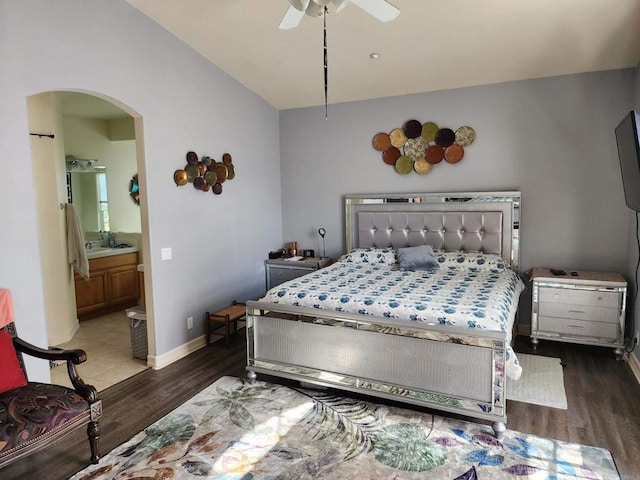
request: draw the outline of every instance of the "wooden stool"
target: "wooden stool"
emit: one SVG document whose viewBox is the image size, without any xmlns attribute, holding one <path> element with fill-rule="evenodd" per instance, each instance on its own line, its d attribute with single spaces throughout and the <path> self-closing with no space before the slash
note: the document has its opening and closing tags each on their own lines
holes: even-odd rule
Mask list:
<svg viewBox="0 0 640 480">
<path fill-rule="evenodd" d="M 224 328 L 224 335 L 227 346 L 229 343 L 231 333 L 236 334 L 237 332 L 237 321 L 246 316 L 246 308 L 245 304 L 234 301 L 231 306 L 214 313 L 205 312 L 205 316 L 207 332 L 206 331 L 207 345 L 209 345 L 211 341 L 211 334 L 219 329 Z M 232 333 L 230 327 L 232 322 L 234 327 L 233 332 Z"/>
</svg>

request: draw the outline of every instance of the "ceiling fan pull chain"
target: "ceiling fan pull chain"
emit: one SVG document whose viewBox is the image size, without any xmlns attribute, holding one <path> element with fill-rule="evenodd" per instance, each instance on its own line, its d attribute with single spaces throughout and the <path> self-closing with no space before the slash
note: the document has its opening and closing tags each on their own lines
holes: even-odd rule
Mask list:
<svg viewBox="0 0 640 480">
<path fill-rule="evenodd" d="M 328 94 L 327 96 L 328 88 L 328 72 L 327 49 L 327 40 L 326 23 L 327 9 L 326 4 L 323 8 L 324 38 L 324 87 L 325 109 L 325 119 L 329 118 L 328 117 Z"/>
</svg>

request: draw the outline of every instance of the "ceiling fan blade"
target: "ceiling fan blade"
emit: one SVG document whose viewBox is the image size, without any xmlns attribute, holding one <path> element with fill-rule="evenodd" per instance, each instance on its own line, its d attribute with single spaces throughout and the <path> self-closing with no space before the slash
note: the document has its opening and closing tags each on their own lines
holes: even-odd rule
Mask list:
<svg viewBox="0 0 640 480">
<path fill-rule="evenodd" d="M 301 20 L 304 15 L 304 11 L 297 10 L 294 6 L 290 6 L 285 13 L 279 26 L 279 29 L 290 29 L 295 27 L 299 24 Z"/>
<path fill-rule="evenodd" d="M 351 2 L 382 22 L 386 22 L 394 20 L 400 12 L 400 10 L 386 1 L 387 0 L 351 0 Z"/>
<path fill-rule="evenodd" d="M 295 8 L 300 11 L 304 12 L 308 6 L 310 0 L 289 0 L 290 4 Z"/>
<path fill-rule="evenodd" d="M 333 0 L 333 2 L 335 9 L 335 13 L 340 13 L 349 2 L 349 0 Z"/>
</svg>

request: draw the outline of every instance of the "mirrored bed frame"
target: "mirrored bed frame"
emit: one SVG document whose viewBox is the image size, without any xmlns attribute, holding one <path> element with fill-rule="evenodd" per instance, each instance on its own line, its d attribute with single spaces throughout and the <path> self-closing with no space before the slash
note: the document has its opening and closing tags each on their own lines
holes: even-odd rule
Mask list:
<svg viewBox="0 0 640 480">
<path fill-rule="evenodd" d="M 247 303 L 247 362 L 248 378 L 253 381 L 258 373 L 394 400 L 490 421 L 497 438 L 501 438 L 506 426 L 506 346 L 511 332 L 497 332 L 324 310 L 253 301 Z M 348 195 L 344 197 L 347 253 L 353 248 L 384 247 L 396 248 L 426 244 L 440 250 L 497 253 L 517 272 L 519 262 L 520 192 L 501 192 L 388 194 L 374 195 Z"/>
</svg>

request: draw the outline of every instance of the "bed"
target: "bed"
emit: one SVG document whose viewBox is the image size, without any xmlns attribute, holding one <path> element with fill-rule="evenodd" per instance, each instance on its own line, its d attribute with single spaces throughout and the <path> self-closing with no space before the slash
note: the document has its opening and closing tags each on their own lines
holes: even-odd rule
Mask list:
<svg viewBox="0 0 640 480">
<path fill-rule="evenodd" d="M 346 254 L 330 266 L 274 287 L 260 301 L 247 301 L 247 367 L 249 380 L 254 380 L 259 373 L 380 397 L 490 421 L 497 438 L 501 438 L 506 426 L 506 377 L 517 379 L 521 372 L 516 355 L 510 347 L 522 285 L 518 274 L 520 215 L 520 193 L 511 191 L 472 193 L 422 193 L 403 195 L 346 195 L 344 201 Z M 425 244 L 433 247 L 436 267 L 413 271 L 400 268 L 395 255 L 411 250 L 421 250 Z"/>
</svg>

